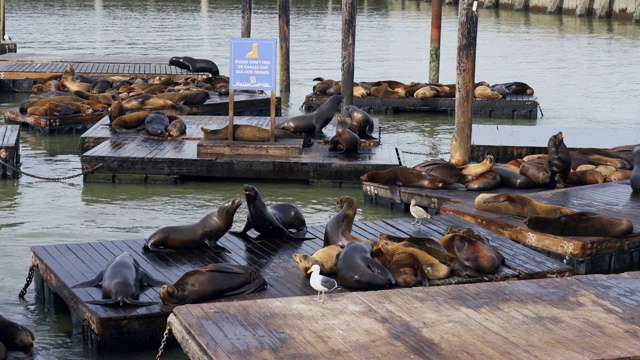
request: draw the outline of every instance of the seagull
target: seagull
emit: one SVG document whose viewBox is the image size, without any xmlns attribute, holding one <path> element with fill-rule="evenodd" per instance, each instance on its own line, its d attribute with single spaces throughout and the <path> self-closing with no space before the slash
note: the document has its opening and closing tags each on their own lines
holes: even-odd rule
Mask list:
<svg viewBox="0 0 640 360">
<path fill-rule="evenodd" d="M 417 205 L 415 199 L 411 199 L 410 209 L 410 213 L 415 217 L 415 221 L 412 224 L 419 226 L 421 225 L 421 220 L 419 219 L 430 219 L 431 215 L 426 211 L 424 209 Z"/>
<path fill-rule="evenodd" d="M 324 276 L 320 274 L 320 268 L 318 264 L 314 264 L 307 273 L 311 273 L 310 284 L 314 289 L 318 291 L 318 295 L 314 299 L 314 300 L 322 303 L 323 301 L 325 291 L 331 291 L 338 288 L 338 284 L 334 279 Z M 320 296 L 322 292 L 322 298 Z"/>
<path fill-rule="evenodd" d="M 10 41 L 12 40 L 9 35 L 4 35 L 4 40 L 6 41 Z"/>
</svg>

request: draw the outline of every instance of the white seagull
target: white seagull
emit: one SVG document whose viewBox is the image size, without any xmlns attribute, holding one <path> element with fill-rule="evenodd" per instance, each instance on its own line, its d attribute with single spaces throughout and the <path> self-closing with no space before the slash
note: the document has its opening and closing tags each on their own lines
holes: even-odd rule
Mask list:
<svg viewBox="0 0 640 360">
<path fill-rule="evenodd" d="M 320 274 L 320 268 L 318 264 L 314 264 L 307 273 L 311 273 L 310 281 L 310 285 L 317 291 L 318 291 L 318 295 L 313 299 L 316 301 L 323 302 L 324 294 L 325 291 L 331 291 L 339 287 L 335 279 L 324 276 Z"/>
<path fill-rule="evenodd" d="M 425 210 L 416 204 L 415 198 L 411 200 L 410 209 L 410 213 L 415 217 L 415 221 L 412 224 L 419 226 L 421 225 L 421 220 L 419 219 L 430 219 L 431 215 Z"/>
</svg>

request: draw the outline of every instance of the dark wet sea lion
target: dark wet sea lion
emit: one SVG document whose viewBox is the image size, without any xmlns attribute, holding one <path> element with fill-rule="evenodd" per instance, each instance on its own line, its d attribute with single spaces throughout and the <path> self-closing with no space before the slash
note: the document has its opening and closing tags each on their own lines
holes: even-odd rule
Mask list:
<svg viewBox="0 0 640 360">
<path fill-rule="evenodd" d="M 352 241 L 367 241 L 367 240 L 353 235 L 352 230 L 354 221 L 357 211 L 357 206 L 355 200 L 349 196 L 343 196 L 335 203 L 341 210 L 329 220 L 325 228 L 323 247 L 326 247 L 334 244 L 343 247 L 348 243 Z"/>
<path fill-rule="evenodd" d="M 7 356 L 7 350 L 4 344 L 0 341 L 0 360 L 5 360 Z"/>
<path fill-rule="evenodd" d="M 291 204 L 274 204 L 267 206 L 261 196 L 258 190 L 252 185 L 244 185 L 244 191 L 248 210 L 247 220 L 243 229 L 239 232 L 230 232 L 244 237 L 249 230 L 254 229 L 263 237 L 275 237 L 284 238 L 290 240 L 305 240 L 313 238 L 303 237 L 307 230 L 306 221 L 301 211 L 295 206 Z M 289 232 L 294 229 L 295 233 Z"/>
<path fill-rule="evenodd" d="M 494 165 L 495 166 L 491 169 L 500 175 L 501 185 L 506 187 L 520 189 L 525 189 L 532 188 L 536 186 L 534 182 L 529 178 L 525 176 L 520 174 L 519 169 L 515 170 L 509 167 L 500 166 Z"/>
<path fill-rule="evenodd" d="M 432 280 L 437 280 L 446 278 L 452 275 L 450 267 L 442 263 L 425 251 L 416 246 L 407 246 L 402 244 L 384 240 L 379 240 L 381 249 L 385 254 L 392 255 L 401 252 L 407 252 L 412 254 L 418 258 L 428 278 Z"/>
<path fill-rule="evenodd" d="M 633 193 L 640 194 L 640 146 L 636 146 L 633 150 L 632 157 L 633 155 L 633 168 L 632 172 L 630 176 L 630 183 Z"/>
<path fill-rule="evenodd" d="M 567 184 L 579 185 L 583 185 L 600 184 L 605 182 L 605 177 L 598 171 L 594 169 L 587 169 L 589 170 L 571 171 L 567 179 Z"/>
<path fill-rule="evenodd" d="M 393 256 L 390 262 L 386 266 L 393 276 L 398 286 L 403 287 L 411 287 L 421 285 L 428 285 L 428 277 L 423 268 L 418 258 L 413 254 L 409 252 L 396 252 Z"/>
<path fill-rule="evenodd" d="M 320 273 L 324 275 L 331 275 L 335 273 L 337 269 L 337 261 L 343 249 L 340 245 L 335 244 L 322 247 L 311 255 L 293 253 L 292 256 L 295 261 L 302 272 L 307 275 L 310 268 L 316 264 L 320 266 Z"/>
<path fill-rule="evenodd" d="M 357 129 L 357 133 L 360 138 L 365 139 L 375 139 L 373 134 L 374 128 L 374 121 L 370 114 L 357 107 L 353 105 L 347 106 L 347 111 L 351 120 L 351 124 Z"/>
<path fill-rule="evenodd" d="M 163 113 L 159 112 L 153 112 L 149 114 L 145 120 L 145 129 L 148 134 L 154 136 L 159 136 L 168 137 L 166 130 L 170 123 L 168 116 Z"/>
<path fill-rule="evenodd" d="M 163 285 L 159 294 L 162 301 L 165 305 L 173 306 L 178 305 L 200 303 L 224 297 L 243 294 L 247 294 L 260 291 L 266 288 L 267 283 L 258 270 L 248 266 L 222 263 L 217 263 L 187 271 L 174 285 Z"/>
<path fill-rule="evenodd" d="M 108 80 L 104 78 L 100 78 L 98 79 L 97 79 L 91 84 L 89 92 L 95 94 L 99 93 L 103 93 L 112 88 L 112 83 Z"/>
<path fill-rule="evenodd" d="M 86 302 L 90 304 L 103 305 L 114 305 L 118 304 L 121 306 L 125 303 L 136 306 L 148 306 L 158 304 L 155 302 L 145 302 L 137 300 L 142 288 L 145 284 L 151 286 L 160 286 L 166 283 L 154 278 L 140 267 L 140 266 L 130 253 L 125 252 L 113 258 L 98 274 L 94 279 L 79 283 L 71 288 L 101 286 L 103 295 L 103 300 L 91 300 Z"/>
<path fill-rule="evenodd" d="M 351 289 L 364 290 L 378 290 L 388 288 L 395 284 L 395 279 L 388 269 L 371 257 L 372 247 L 371 242 L 348 242 L 338 260 L 337 269 L 337 281 L 340 285 Z"/>
<path fill-rule="evenodd" d="M 527 196 L 512 193 L 496 194 L 484 193 L 477 196 L 474 202 L 475 207 L 480 210 L 496 213 L 515 215 L 525 217 L 539 216 L 552 217 L 575 213 L 571 209 L 561 206 L 545 204 L 539 202 Z"/>
<path fill-rule="evenodd" d="M 571 156 L 569 151 L 563 140 L 563 132 L 559 132 L 555 135 L 551 136 L 548 142 L 548 149 L 547 166 L 551 180 L 551 185 L 555 188 L 564 188 L 564 183 L 566 181 L 571 170 Z"/>
<path fill-rule="evenodd" d="M 405 186 L 432 189 L 466 190 L 465 186 L 461 184 L 453 183 L 444 180 L 436 176 L 423 173 L 421 171 L 403 166 L 397 166 L 381 171 L 373 170 L 368 172 L 360 177 L 361 181 L 366 181 L 380 184 L 387 185 L 391 194 L 396 202 L 401 202 L 398 186 Z"/>
<path fill-rule="evenodd" d="M 120 98 L 119 94 L 115 92 L 111 94 L 111 98 L 112 100 L 111 105 L 108 111 L 108 116 L 111 123 L 113 123 L 115 119 L 121 116 L 126 114 L 126 110 L 123 103 L 121 98 Z"/>
<path fill-rule="evenodd" d="M 146 241 L 143 248 L 149 251 L 171 252 L 175 249 L 186 249 L 199 248 L 207 246 L 212 249 L 218 249 L 217 242 L 232 226 L 235 213 L 242 203 L 239 199 L 228 200 L 215 211 L 210 213 L 197 222 L 192 224 L 178 225 L 164 227 L 154 232 Z"/>
<path fill-rule="evenodd" d="M 19 106 L 19 111 L 24 114 L 30 107 L 35 106 L 44 106 L 49 103 L 53 102 L 54 103 L 83 102 L 83 99 L 76 96 L 51 96 L 53 97 L 35 98 L 30 98 L 22 102 Z"/>
<path fill-rule="evenodd" d="M 591 164 L 598 165 L 607 165 L 612 166 L 617 169 L 630 169 L 631 165 L 626 157 L 621 156 L 613 151 L 605 149 L 591 148 L 576 149 L 574 153 L 580 154 L 585 156 L 589 159 Z"/>
<path fill-rule="evenodd" d="M 145 123 L 146 118 L 153 112 L 150 111 L 138 111 L 120 116 L 114 119 L 114 120 L 111 124 L 111 129 L 115 131 L 126 129 L 134 129 L 138 128 Z"/>
<path fill-rule="evenodd" d="M 450 233 L 440 238 L 440 243 L 447 251 L 451 255 L 455 256 L 464 264 L 475 271 L 482 274 L 490 274 L 495 272 L 505 261 L 504 256 L 496 249 L 492 245 L 474 239 L 461 233 Z"/>
<path fill-rule="evenodd" d="M 73 93 L 76 96 L 83 99 L 88 100 L 94 101 L 99 103 L 107 105 L 111 105 L 112 103 L 112 98 L 111 93 L 92 94 L 86 91 L 78 90 L 73 91 Z"/>
<path fill-rule="evenodd" d="M 185 122 L 181 119 L 177 119 L 173 120 L 169 125 L 166 130 L 169 136 L 174 137 L 178 137 L 182 135 L 186 134 L 186 130 L 187 128 Z"/>
<path fill-rule="evenodd" d="M 336 133 L 335 137 L 331 139 L 333 140 L 335 145 L 328 149 L 332 151 L 337 151 L 341 153 L 359 153 L 361 144 L 359 136 L 353 131 L 349 127 L 351 123 L 340 114 L 337 115 Z"/>
<path fill-rule="evenodd" d="M 203 104 L 210 98 L 210 94 L 207 92 L 165 92 L 155 95 L 155 96 L 163 99 L 167 99 L 179 104 L 188 105 L 198 105 Z"/>
<path fill-rule="evenodd" d="M 451 163 L 440 159 L 430 160 L 418 164 L 413 167 L 415 169 L 423 172 L 427 174 L 434 175 L 439 177 L 446 181 L 463 184 L 466 182 L 466 177 L 462 173 L 458 167 Z"/>
<path fill-rule="evenodd" d="M 212 76 L 219 76 L 219 70 L 217 66 L 213 61 L 206 59 L 195 58 L 187 56 L 180 57 L 176 56 L 169 59 L 169 65 L 174 66 L 193 72 L 203 72 L 208 73 Z"/>
<path fill-rule="evenodd" d="M 315 134 L 322 134 L 322 129 L 327 126 L 334 116 L 339 107 L 342 97 L 341 95 L 332 95 L 325 103 L 321 105 L 314 111 L 312 113 L 295 116 L 276 125 L 277 128 L 289 131 L 294 133 Z"/>
<path fill-rule="evenodd" d="M 5 350 L 14 351 L 28 351 L 34 347 L 34 341 L 35 337 L 33 332 L 27 328 L 16 323 L 0 315 L 0 345 L 4 345 Z M 0 348 L 0 356 L 2 352 Z"/>
<path fill-rule="evenodd" d="M 530 179 L 536 186 L 543 187 L 553 187 L 553 183 L 551 175 L 549 171 L 545 160 L 535 159 L 536 160 L 525 161 L 520 167 L 520 174 Z"/>
<path fill-rule="evenodd" d="M 237 141 L 264 142 L 270 142 L 270 129 L 265 128 L 253 125 L 233 125 L 233 139 Z M 219 129 L 208 129 L 204 127 L 200 127 L 203 133 L 203 138 L 207 140 L 228 140 L 228 125 Z M 275 129 L 275 134 L 276 140 L 284 138 L 304 139 L 303 142 L 303 146 L 306 147 L 313 145 L 313 140 L 293 133 L 289 131 L 280 129 Z"/>
<path fill-rule="evenodd" d="M 475 177 L 474 179 L 467 182 L 466 185 L 467 190 L 474 191 L 485 191 L 495 189 L 501 186 L 501 178 L 499 174 L 495 171 L 489 170 Z"/>
<path fill-rule="evenodd" d="M 542 217 L 530 217 L 524 220 L 527 227 L 535 231 L 562 236 L 580 236 L 603 237 L 618 237 L 633 233 L 633 225 L 629 219 L 597 215 L 586 212 L 577 212 L 577 213 L 550 218 Z"/>
<path fill-rule="evenodd" d="M 534 94 L 534 90 L 527 84 L 522 82 L 510 82 L 506 83 L 499 84 L 501 85 L 511 94 L 533 95 Z"/>
</svg>

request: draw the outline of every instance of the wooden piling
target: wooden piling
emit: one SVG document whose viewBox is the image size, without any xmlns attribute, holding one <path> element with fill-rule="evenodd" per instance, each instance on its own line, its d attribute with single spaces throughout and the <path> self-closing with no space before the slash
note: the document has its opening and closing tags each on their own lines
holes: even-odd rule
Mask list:
<svg viewBox="0 0 640 360">
<path fill-rule="evenodd" d="M 342 76 L 341 80 L 342 84 L 343 108 L 344 110 L 348 106 L 353 104 L 354 67 L 355 42 L 356 30 L 357 0 L 342 0 Z"/>
<path fill-rule="evenodd" d="M 441 33 L 442 15 L 442 0 L 432 0 L 431 32 L 430 55 L 429 78 L 429 83 L 439 83 L 439 74 L 440 52 Z"/>
<path fill-rule="evenodd" d="M 290 42 L 290 0 L 278 0 L 279 35 L 280 47 L 280 92 L 290 92 L 290 60 L 289 56 Z"/>
<path fill-rule="evenodd" d="M 455 134 L 463 153 L 468 161 L 470 156 L 471 144 L 471 132 L 472 122 L 475 63 L 475 58 L 477 38 L 477 26 L 478 20 L 476 12 L 472 8 L 474 2 L 477 7 L 477 1 L 461 0 L 459 3 L 459 17 L 456 80 L 455 117 Z"/>
<path fill-rule="evenodd" d="M 246 38 L 251 37 L 251 27 L 252 5 L 252 0 L 242 0 L 242 16 L 241 33 L 241 37 Z"/>
<path fill-rule="evenodd" d="M 4 0 L 0 0 L 0 41 L 4 40 L 5 32 L 5 2 Z"/>
</svg>

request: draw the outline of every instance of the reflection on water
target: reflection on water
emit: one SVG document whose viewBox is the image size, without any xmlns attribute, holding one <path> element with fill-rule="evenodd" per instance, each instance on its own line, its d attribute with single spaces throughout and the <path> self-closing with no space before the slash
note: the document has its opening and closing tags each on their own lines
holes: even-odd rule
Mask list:
<svg viewBox="0 0 640 360">
<path fill-rule="evenodd" d="M 195 222 L 231 197 L 243 198 L 241 181 L 223 181 L 172 185 L 86 184 L 78 177 L 54 183 L 23 175 L 19 180 L 0 179 L 0 313 L 35 330 L 39 352 L 47 359 L 122 359 L 153 358 L 154 350 L 140 354 L 95 354 L 82 348 L 79 334 L 73 333 L 69 316 L 55 316 L 37 305 L 31 288 L 24 303 L 16 299 L 30 264 L 29 246 L 36 245 L 147 237 L 155 229 L 170 224 Z M 640 55 L 640 28 L 629 21 L 530 13 L 508 10 L 480 9 L 476 78 L 493 83 L 524 80 L 535 89 L 544 115 L 536 120 L 519 120 L 476 118 L 474 124 L 509 124 L 558 127 L 567 126 L 634 128 L 638 106 L 634 96 L 640 85 L 636 62 Z M 240 3 L 236 0 L 201 1 L 195 0 L 25 0 L 6 3 L 6 31 L 18 45 L 20 53 L 164 56 L 188 55 L 215 60 L 222 73 L 228 73 L 229 38 L 240 36 Z M 355 81 L 392 79 L 408 82 L 428 79 L 430 4 L 422 1 L 359 0 L 358 5 Z M 283 94 L 283 115 L 297 115 L 305 95 L 311 92 L 314 77 L 340 79 L 341 0 L 313 0 L 291 3 L 291 94 Z M 445 114 L 401 113 L 389 116 L 380 116 L 382 143 L 403 149 L 408 166 L 432 156 L 446 158 L 455 118 Z M 364 203 L 360 189 L 307 186 L 299 183 L 250 182 L 258 188 L 268 203 L 286 202 L 301 206 L 310 225 L 326 223 L 336 212 L 335 201 L 342 195 L 354 196 L 360 204 L 357 220 L 371 220 L 399 215 Z M 21 129 L 21 170 L 43 177 L 66 177 L 80 173 L 79 142 L 78 135 L 44 136 Z M 443 6 L 440 78 L 443 83 L 455 82 L 457 25 L 456 6 Z M 253 0 L 252 37 L 277 37 L 277 7 L 272 0 Z M 0 94 L 0 108 L 14 106 L 26 98 L 26 94 Z M 236 214 L 233 229 L 242 228 L 246 215 L 246 204 Z M 163 359 L 184 359 L 180 349 L 171 349 L 163 355 Z"/>
</svg>

